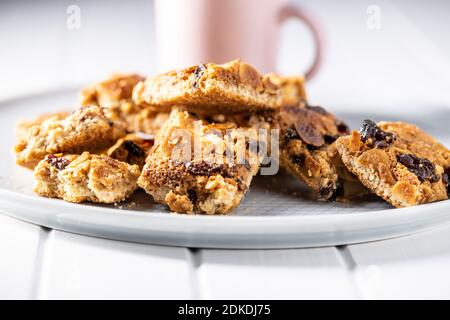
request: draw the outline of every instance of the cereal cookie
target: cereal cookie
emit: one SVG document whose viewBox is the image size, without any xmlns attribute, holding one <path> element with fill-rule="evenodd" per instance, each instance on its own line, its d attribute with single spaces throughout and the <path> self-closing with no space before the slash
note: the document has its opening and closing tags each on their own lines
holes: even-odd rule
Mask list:
<svg viewBox="0 0 450 320">
<path fill-rule="evenodd" d="M 249 187 L 252 179 L 259 169 L 260 159 L 248 149 L 251 144 L 248 139 L 241 139 L 240 133 L 244 130 L 232 122 L 216 124 L 203 121 L 185 111 L 174 109 L 171 114 L 169 119 L 156 137 L 155 145 L 146 161 L 143 171 L 138 181 L 139 186 L 152 196 L 156 202 L 168 205 L 171 211 L 182 213 L 226 214 L 238 205 Z"/>
<path fill-rule="evenodd" d="M 337 140 L 337 148 L 346 167 L 358 177 L 362 183 L 381 197 L 396 207 L 404 207 L 448 199 L 449 195 L 450 151 L 444 146 L 414 125 L 400 122 L 381 122 L 377 124 L 369 120 L 365 120 L 359 132 L 354 131 L 350 136 L 342 137 Z"/>
<path fill-rule="evenodd" d="M 145 160 L 148 155 L 150 150 L 154 144 L 154 136 L 136 133 L 134 134 L 129 134 L 122 138 L 117 141 L 116 144 L 109 148 L 105 153 L 109 156 L 115 159 L 131 164 L 137 164 L 141 169 L 145 162 Z"/>
<path fill-rule="evenodd" d="M 92 86 L 86 88 L 81 92 L 80 105 L 97 105 L 105 109 L 106 116 L 114 121 L 122 121 L 126 124 L 127 132 L 141 132 L 149 134 L 155 134 L 161 127 L 168 117 L 168 113 L 153 111 L 147 108 L 141 108 L 132 101 L 132 91 L 136 84 L 145 79 L 141 76 L 133 74 L 116 74 L 106 80 Z"/>
<path fill-rule="evenodd" d="M 140 172 L 138 165 L 129 165 L 125 163 L 111 158 L 105 155 L 93 155 L 86 152 L 80 155 L 47 155 L 38 165 L 35 169 L 34 174 L 36 181 L 35 192 L 43 196 L 53 198 L 60 198 L 66 201 L 77 203 L 87 201 L 101 203 L 115 203 L 123 201 L 133 193 L 137 188 L 137 182 Z"/>
<path fill-rule="evenodd" d="M 142 76 L 135 74 L 115 74 L 105 80 L 84 89 L 81 93 L 80 99 L 81 105 L 98 105 L 104 108 L 111 108 L 120 107 L 120 104 L 127 101 L 131 98 L 133 89 L 138 82 L 145 80 Z"/>
<path fill-rule="evenodd" d="M 235 60 L 222 65 L 212 64 L 202 64 L 179 71 L 173 71 L 158 76 L 150 77 L 136 85 L 133 92 L 133 98 L 136 103 L 158 111 L 167 111 L 173 106 L 182 106 L 190 112 L 201 114 L 225 114 L 278 108 L 282 102 L 282 93 L 279 87 L 271 81 L 271 77 L 262 75 L 251 66 L 238 60 Z"/>
<path fill-rule="evenodd" d="M 276 74 L 269 74 L 268 76 L 272 82 L 276 85 L 281 89 L 282 97 L 282 105 L 295 105 L 303 101 L 307 101 L 307 97 L 305 89 L 305 81 L 303 76 L 280 76 Z"/>
<path fill-rule="evenodd" d="M 27 138 L 28 130 L 32 127 L 37 125 L 41 125 L 42 123 L 50 118 L 55 118 L 53 119 L 61 120 L 67 117 L 70 113 L 71 112 L 65 111 L 59 111 L 61 112 L 49 113 L 45 113 L 38 116 L 37 118 L 28 120 L 23 120 L 18 123 L 16 127 L 16 134 L 19 141 L 22 140 L 26 140 Z"/>
<path fill-rule="evenodd" d="M 112 145 L 120 138 L 126 134 L 124 125 L 120 122 L 111 121 L 105 114 L 102 108 L 95 106 L 84 106 L 62 119 L 58 116 L 51 117 L 43 122 L 39 125 L 32 126 L 28 131 L 26 138 L 17 144 L 15 148 L 16 156 L 16 160 L 18 164 L 29 168 L 34 168 L 40 160 L 49 154 L 62 153 L 80 153 L 84 151 L 89 151 L 94 153 Z"/>
<path fill-rule="evenodd" d="M 349 130 L 345 124 L 321 107 L 308 105 L 304 103 L 296 105 L 286 105 L 281 108 L 276 121 L 276 125 L 280 130 L 280 164 L 302 180 L 323 199 L 332 200 L 338 197 L 350 197 L 365 192 L 365 188 L 358 182 L 356 178 L 346 170 L 339 158 L 335 144 L 335 140 L 341 136 L 348 134 Z"/>
</svg>

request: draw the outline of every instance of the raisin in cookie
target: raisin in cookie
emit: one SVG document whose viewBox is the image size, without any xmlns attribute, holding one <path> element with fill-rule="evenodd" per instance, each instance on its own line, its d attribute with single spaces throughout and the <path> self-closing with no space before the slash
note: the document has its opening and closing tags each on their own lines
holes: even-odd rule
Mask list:
<svg viewBox="0 0 450 320">
<path fill-rule="evenodd" d="M 348 134 L 349 130 L 345 124 L 321 107 L 308 105 L 304 103 L 296 105 L 284 105 L 275 118 L 275 127 L 280 128 L 280 164 L 306 183 L 309 187 L 317 193 L 320 199 L 334 200 L 338 197 L 351 197 L 366 193 L 366 189 L 360 184 L 356 178 L 346 170 L 339 157 L 334 141 L 341 136 Z"/>
<path fill-rule="evenodd" d="M 35 168 L 34 175 L 36 182 L 34 191 L 42 196 L 53 198 L 60 198 L 66 201 L 78 203 L 86 201 L 101 203 L 115 203 L 123 201 L 131 195 L 137 188 L 137 180 L 140 174 L 139 166 L 135 165 L 131 165 L 111 158 L 105 155 L 93 155 L 86 152 L 80 155 L 47 155 Z"/>
<path fill-rule="evenodd" d="M 136 103 L 158 111 L 167 111 L 173 106 L 183 106 L 190 112 L 201 114 L 208 114 L 231 113 L 279 108 L 282 102 L 282 94 L 280 88 L 272 82 L 269 76 L 263 76 L 251 66 L 236 60 L 222 65 L 212 64 L 202 64 L 179 71 L 172 71 L 158 76 L 150 77 L 136 85 L 133 92 L 133 98 Z"/>
<path fill-rule="evenodd" d="M 18 164 L 29 168 L 34 168 L 47 154 L 63 153 L 67 154 L 72 153 L 76 154 L 85 151 L 89 151 L 94 153 L 112 145 L 120 138 L 126 134 L 124 125 L 120 122 L 111 121 L 105 114 L 102 108 L 95 106 L 84 106 L 62 119 L 55 116 L 46 120 L 39 125 L 34 126 L 29 129 L 26 138 L 20 142 L 15 146 L 16 160 Z"/>
<path fill-rule="evenodd" d="M 141 168 L 144 166 L 145 160 L 148 155 L 150 150 L 154 144 L 154 136 L 144 134 L 136 133 L 134 134 L 129 134 L 122 138 L 117 141 L 116 144 L 109 148 L 105 153 L 107 155 L 111 157 L 120 161 L 125 162 L 129 164 L 136 164 Z"/>
<path fill-rule="evenodd" d="M 257 137 L 253 136 L 232 122 L 215 124 L 201 120 L 185 111 L 174 109 L 171 114 L 169 119 L 156 137 L 154 147 L 151 151 L 138 182 L 139 186 L 152 196 L 156 202 L 168 205 L 171 211 L 182 213 L 226 214 L 238 205 L 249 187 L 252 179 L 259 169 L 260 157 L 251 151 Z"/>
<path fill-rule="evenodd" d="M 117 74 L 99 83 L 86 88 L 81 92 L 80 105 L 98 105 L 105 109 L 106 116 L 114 121 L 122 121 L 126 124 L 128 132 L 141 132 L 149 134 L 155 134 L 161 127 L 168 117 L 168 113 L 153 111 L 147 108 L 142 108 L 134 103 L 132 99 L 132 91 L 136 84 L 145 79 L 137 74 Z"/>
<path fill-rule="evenodd" d="M 377 124 L 369 120 L 365 120 L 360 132 L 354 131 L 350 136 L 342 137 L 337 140 L 337 148 L 346 167 L 358 177 L 362 183 L 381 197 L 396 207 L 404 207 L 448 199 L 449 185 L 450 151 L 444 146 L 414 125 L 400 122 L 381 122 Z"/>
</svg>

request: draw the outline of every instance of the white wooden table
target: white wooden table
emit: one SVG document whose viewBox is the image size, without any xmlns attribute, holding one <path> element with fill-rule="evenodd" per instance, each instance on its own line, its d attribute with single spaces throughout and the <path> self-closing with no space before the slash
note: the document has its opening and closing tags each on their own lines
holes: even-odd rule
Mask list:
<svg viewBox="0 0 450 320">
<path fill-rule="evenodd" d="M 304 249 L 270 250 L 199 250 L 128 243 L 82 236 L 44 228 L 0 215 L 0 298 L 35 299 L 114 299 L 118 298 L 133 299 L 351 299 L 450 298 L 450 226 L 411 236 L 385 241 L 347 246 Z"/>
<path fill-rule="evenodd" d="M 60 298 L 198 298 L 205 299 L 234 298 L 276 299 L 287 298 L 299 299 L 328 298 L 356 299 L 387 298 L 450 298 L 450 226 L 402 238 L 350 246 L 280 250 L 197 250 L 120 242 L 83 236 L 47 229 L 11 218 L 0 214 L 0 298 L 28 298 L 37 299 Z M 363 101 L 366 107 L 379 108 L 386 104 L 407 110 L 409 101 L 450 106 L 448 91 L 450 86 L 449 41 L 441 41 L 449 31 L 449 2 L 437 1 L 425 10 L 416 3 L 410 5 L 405 1 L 378 1 L 382 12 L 382 28 L 377 31 L 366 29 L 366 8 L 371 2 L 361 1 L 345 4 L 322 0 L 307 4 L 324 22 L 328 37 L 328 54 L 321 75 L 310 84 L 310 97 L 331 109 L 336 105 L 357 105 Z M 151 2 L 143 0 L 132 7 L 118 2 L 105 10 L 92 2 L 78 0 L 84 19 L 80 32 L 65 30 L 66 7 L 37 2 L 29 8 L 18 2 L 1 2 L 0 7 L 0 39 L 9 43 L 0 52 L 0 99 L 60 86 L 73 85 L 99 78 L 115 70 L 152 72 L 154 67 L 151 31 Z M 297 57 L 302 45 L 291 40 L 282 50 L 280 61 L 288 61 Z M 298 34 L 296 25 L 285 26 L 287 37 Z M 281 71 L 288 72 L 299 66 L 280 63 Z M 135 41 L 147 37 L 149 41 Z"/>
</svg>

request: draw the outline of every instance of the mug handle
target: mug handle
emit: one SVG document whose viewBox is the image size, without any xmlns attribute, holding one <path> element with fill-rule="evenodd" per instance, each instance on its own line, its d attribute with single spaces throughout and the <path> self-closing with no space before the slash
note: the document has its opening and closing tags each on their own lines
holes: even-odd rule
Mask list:
<svg viewBox="0 0 450 320">
<path fill-rule="evenodd" d="M 323 36 L 317 20 L 306 11 L 295 6 L 291 5 L 287 5 L 280 10 L 278 22 L 281 24 L 285 21 L 290 18 L 296 18 L 302 21 L 309 29 L 312 33 L 314 41 L 315 49 L 315 56 L 313 61 L 311 65 L 305 74 L 305 79 L 309 80 L 315 76 L 320 66 L 322 61 L 323 47 L 324 45 L 323 40 Z"/>
</svg>

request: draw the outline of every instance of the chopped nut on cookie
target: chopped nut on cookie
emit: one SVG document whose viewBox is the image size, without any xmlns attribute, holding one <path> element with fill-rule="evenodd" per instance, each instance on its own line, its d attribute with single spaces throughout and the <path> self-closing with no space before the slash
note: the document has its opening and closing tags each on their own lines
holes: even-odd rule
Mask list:
<svg viewBox="0 0 450 320">
<path fill-rule="evenodd" d="M 28 131 L 25 139 L 21 140 L 15 147 L 16 159 L 18 164 L 29 168 L 33 168 L 48 154 L 62 153 L 66 154 L 73 153 L 75 154 L 87 151 L 94 153 L 110 146 L 126 134 L 125 127 L 121 122 L 111 121 L 105 114 L 103 108 L 96 106 L 84 106 L 63 118 L 56 116 L 50 118 L 37 125 L 31 127 Z"/>
<path fill-rule="evenodd" d="M 282 92 L 282 105 L 295 105 L 303 101 L 307 101 L 307 97 L 305 89 L 305 81 L 304 77 L 300 76 L 280 76 L 276 74 L 272 73 L 267 75 L 273 83 L 279 87 Z"/>
<path fill-rule="evenodd" d="M 34 176 L 36 180 L 34 191 L 42 196 L 53 198 L 60 198 L 66 201 L 78 203 L 87 201 L 101 203 L 116 203 L 126 200 L 137 188 L 137 180 L 140 174 L 139 166 L 135 165 L 131 165 L 111 158 L 105 155 L 93 155 L 86 152 L 80 155 L 48 155 L 35 167 Z"/>
<path fill-rule="evenodd" d="M 355 174 L 365 186 L 396 207 L 404 207 L 437 201 L 448 199 L 449 195 L 448 191 L 449 187 L 448 174 L 450 166 L 450 151 L 443 145 L 414 125 L 400 122 L 381 122 L 377 124 L 369 120 L 365 120 L 359 133 L 355 131 L 349 136 L 339 138 L 336 143 L 343 162 L 349 170 Z"/>
<path fill-rule="evenodd" d="M 280 129 L 280 160 L 281 166 L 287 169 L 303 181 L 312 189 L 317 192 L 318 198 L 326 200 L 332 200 L 343 197 L 348 198 L 353 197 L 367 193 L 367 189 L 362 186 L 353 175 L 349 173 L 341 162 L 334 143 L 336 139 L 348 133 L 348 126 L 321 107 L 311 106 L 304 103 L 294 105 L 286 105 L 281 107 L 274 125 Z"/>
<path fill-rule="evenodd" d="M 117 141 L 116 144 L 109 148 L 105 153 L 109 156 L 115 159 L 131 164 L 137 164 L 141 168 L 144 166 L 146 158 L 151 148 L 154 144 L 154 136 L 140 134 L 136 133 L 137 134 L 129 134 L 122 138 Z"/>
<path fill-rule="evenodd" d="M 40 125 L 45 121 L 51 118 L 58 120 L 61 120 L 67 117 L 70 113 L 71 112 L 65 111 L 59 111 L 61 112 L 49 113 L 44 113 L 33 119 L 29 119 L 20 121 L 17 125 L 16 128 L 16 134 L 19 141 L 27 139 L 28 131 L 31 127 L 38 125 Z"/>
<path fill-rule="evenodd" d="M 97 105 L 105 109 L 106 116 L 114 121 L 123 121 L 126 125 L 127 132 L 143 132 L 149 134 L 156 134 L 168 117 L 168 113 L 164 112 L 153 111 L 148 108 L 143 108 L 132 101 L 132 92 L 136 84 L 145 79 L 137 74 L 116 74 L 105 80 L 84 89 L 81 94 L 80 101 L 80 105 Z"/>
<path fill-rule="evenodd" d="M 283 99 L 283 94 L 279 86 L 272 82 L 273 75 L 263 76 L 251 66 L 238 60 L 235 60 L 222 65 L 212 64 L 202 64 L 179 71 L 172 71 L 158 76 L 150 77 L 136 85 L 133 92 L 133 99 L 135 103 L 159 111 L 167 111 L 174 106 L 183 106 L 187 111 L 205 115 L 222 113 L 226 114 L 262 110 L 275 109 L 281 106 Z"/>
<path fill-rule="evenodd" d="M 229 212 L 239 204 L 250 185 L 252 178 L 258 171 L 260 164 L 260 159 L 257 154 L 253 154 L 249 147 L 249 142 L 243 128 L 229 122 L 219 123 L 211 123 L 201 120 L 185 111 L 174 109 L 171 114 L 169 119 L 156 136 L 155 145 L 151 151 L 138 182 L 139 186 L 152 196 L 156 202 L 168 205 L 171 211 L 182 213 L 189 213 L 224 214 Z"/>
</svg>

